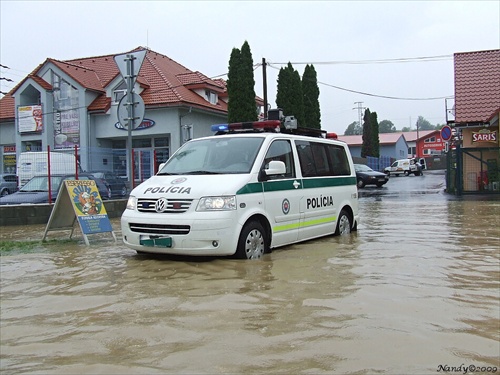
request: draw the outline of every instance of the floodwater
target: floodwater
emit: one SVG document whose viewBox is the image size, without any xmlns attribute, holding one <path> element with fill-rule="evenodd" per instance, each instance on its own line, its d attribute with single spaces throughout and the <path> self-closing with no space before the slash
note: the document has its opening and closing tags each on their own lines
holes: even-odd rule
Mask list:
<svg viewBox="0 0 500 375">
<path fill-rule="evenodd" d="M 257 261 L 140 256 L 107 235 L 91 237 L 89 248 L 77 234 L 72 242 L 58 238 L 29 251 L 9 252 L 0 257 L 1 274 L 0 371 L 6 374 L 331 374 L 433 374 L 446 373 L 465 374 L 480 370 L 484 373 L 499 373 L 500 363 L 500 200 L 483 198 L 456 198 L 443 194 L 444 174 L 427 172 L 425 176 L 394 177 L 381 189 L 367 187 L 360 190 L 361 223 L 358 232 L 346 237 L 328 237 L 278 249 Z M 44 226 L 0 228 L 0 239 L 42 239 Z M 119 220 L 112 219 L 113 228 L 119 238 Z"/>
</svg>

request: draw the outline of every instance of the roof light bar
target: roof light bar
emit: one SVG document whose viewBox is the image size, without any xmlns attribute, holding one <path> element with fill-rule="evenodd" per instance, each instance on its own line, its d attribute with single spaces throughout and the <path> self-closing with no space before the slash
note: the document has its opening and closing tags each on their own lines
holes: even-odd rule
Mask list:
<svg viewBox="0 0 500 375">
<path fill-rule="evenodd" d="M 210 126 L 213 132 L 223 132 L 241 130 L 254 130 L 269 129 L 273 129 L 278 132 L 282 123 L 278 120 L 265 120 L 267 121 L 244 122 L 224 124 L 218 124 Z"/>
<path fill-rule="evenodd" d="M 331 132 L 329 133 L 327 133 L 326 136 L 327 139 L 338 139 L 338 137 L 337 133 Z"/>
</svg>

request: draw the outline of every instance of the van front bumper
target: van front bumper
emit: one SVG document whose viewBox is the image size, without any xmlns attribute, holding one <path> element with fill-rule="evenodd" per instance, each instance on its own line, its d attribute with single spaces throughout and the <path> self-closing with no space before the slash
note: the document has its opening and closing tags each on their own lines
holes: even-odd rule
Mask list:
<svg viewBox="0 0 500 375">
<path fill-rule="evenodd" d="M 137 251 L 142 252 L 165 254 L 210 256 L 231 255 L 236 252 L 238 238 L 241 228 L 232 212 L 216 213 L 224 217 L 215 218 L 205 214 L 205 218 L 190 219 L 179 219 L 177 215 L 162 215 L 160 218 L 158 214 L 142 214 L 135 211 L 126 210 L 121 217 L 121 225 L 123 240 L 125 245 Z"/>
</svg>

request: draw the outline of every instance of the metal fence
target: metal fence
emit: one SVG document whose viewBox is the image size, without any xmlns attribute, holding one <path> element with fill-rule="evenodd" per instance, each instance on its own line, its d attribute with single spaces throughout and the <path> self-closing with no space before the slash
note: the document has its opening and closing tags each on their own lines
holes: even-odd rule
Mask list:
<svg viewBox="0 0 500 375">
<path fill-rule="evenodd" d="M 0 204 L 47 203 L 53 203 L 60 187 L 60 176 L 70 176 L 78 180 L 83 173 L 104 172 L 111 172 L 124 181 L 129 190 L 155 174 L 159 165 L 167 160 L 169 155 L 168 149 L 133 149 L 131 154 L 125 149 L 104 148 L 100 147 L 86 148 L 82 147 L 71 149 L 54 151 L 47 147 L 47 149 L 20 153 L 16 160 L 16 172 L 19 192 L 0 198 Z M 131 157 L 133 179 L 129 178 L 128 164 Z M 36 182 L 29 186 L 25 185 L 34 177 L 38 177 Z"/>
<path fill-rule="evenodd" d="M 499 166 L 500 152 L 500 148 L 496 147 L 490 148 L 465 148 L 457 147 L 456 149 L 449 151 L 448 155 L 447 172 L 447 176 L 446 180 L 448 193 L 459 195 L 466 194 L 500 194 L 500 170 Z"/>
</svg>

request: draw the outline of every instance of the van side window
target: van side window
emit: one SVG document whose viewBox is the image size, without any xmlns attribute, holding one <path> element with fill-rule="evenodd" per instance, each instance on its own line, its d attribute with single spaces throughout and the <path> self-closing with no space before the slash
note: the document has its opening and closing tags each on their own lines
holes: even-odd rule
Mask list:
<svg viewBox="0 0 500 375">
<path fill-rule="evenodd" d="M 345 151 L 343 147 L 324 143 L 304 141 L 296 141 L 296 147 L 299 158 L 300 165 L 303 177 L 326 176 L 331 176 L 350 175 L 350 169 L 348 160 Z"/>
<path fill-rule="evenodd" d="M 275 140 L 271 145 L 268 150 L 265 157 L 264 162 L 264 168 L 268 168 L 267 167 L 270 161 L 275 160 L 281 161 L 285 163 L 286 169 L 286 173 L 283 175 L 274 176 L 270 176 L 271 179 L 295 178 L 295 171 L 292 150 L 291 145 L 289 140 Z"/>
<path fill-rule="evenodd" d="M 296 147 L 299 159 L 300 167 L 302 172 L 302 176 L 307 177 L 316 176 L 316 169 L 314 163 L 314 159 L 310 145 L 310 142 L 304 141 L 296 141 Z"/>
<path fill-rule="evenodd" d="M 351 171 L 349 163 L 344 147 L 335 145 L 328 145 L 328 150 L 330 159 L 332 164 L 332 170 L 334 176 L 351 175 Z"/>
</svg>

